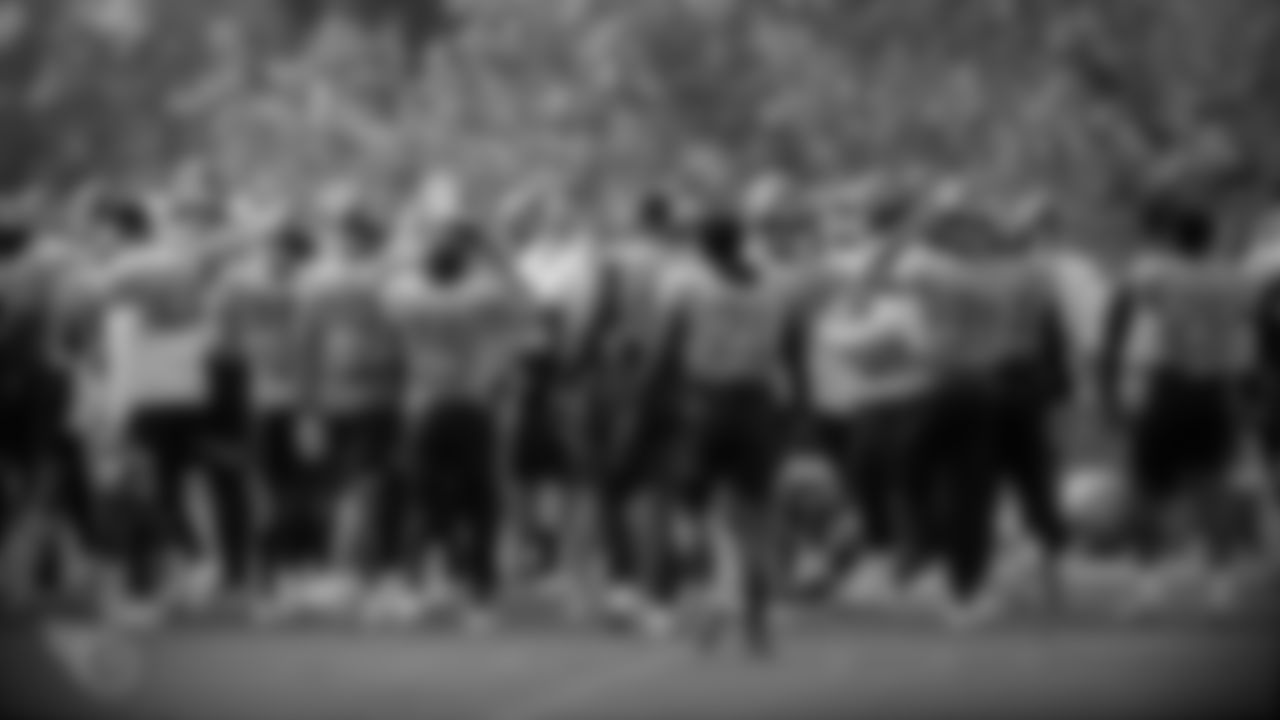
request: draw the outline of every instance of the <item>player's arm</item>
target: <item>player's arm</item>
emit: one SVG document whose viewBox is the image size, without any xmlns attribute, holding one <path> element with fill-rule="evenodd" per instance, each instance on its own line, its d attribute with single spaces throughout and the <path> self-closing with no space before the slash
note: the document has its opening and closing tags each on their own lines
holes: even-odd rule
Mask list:
<svg viewBox="0 0 1280 720">
<path fill-rule="evenodd" d="M 1124 417 L 1127 407 L 1125 388 L 1128 374 L 1127 360 L 1131 336 L 1137 320 L 1138 302 L 1136 291 L 1131 287 L 1124 287 L 1113 300 L 1105 316 L 1101 350 L 1096 374 L 1100 386 L 1102 402 L 1110 420 L 1117 421 Z"/>
<path fill-rule="evenodd" d="M 1060 403 L 1070 398 L 1074 388 L 1072 369 L 1072 357 L 1065 315 L 1060 303 L 1049 297 L 1041 300 L 1036 326 L 1037 335 L 1035 347 L 1037 352 L 1037 367 L 1043 368 L 1045 398 L 1051 403 Z"/>
</svg>

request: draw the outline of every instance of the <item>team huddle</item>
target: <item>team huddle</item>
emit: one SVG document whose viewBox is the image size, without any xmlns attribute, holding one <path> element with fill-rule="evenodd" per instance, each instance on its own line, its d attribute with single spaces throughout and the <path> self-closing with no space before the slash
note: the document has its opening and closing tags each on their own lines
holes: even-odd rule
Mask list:
<svg viewBox="0 0 1280 720">
<path fill-rule="evenodd" d="M 760 202 L 688 210 L 657 194 L 640 199 L 625 226 L 601 230 L 550 222 L 514 230 L 458 210 L 419 211 L 394 222 L 358 202 L 319 211 L 279 207 L 215 220 L 119 197 L 96 204 L 74 238 L 17 219 L 0 227 L 0 451 L 7 586 L 40 595 L 79 585 L 120 619 L 220 597 L 243 598 L 268 619 L 326 601 L 394 622 L 449 604 L 479 624 L 512 584 L 568 579 L 563 587 L 590 588 L 614 612 L 663 628 L 692 596 L 708 618 L 738 617 L 755 647 L 766 646 L 776 599 L 802 585 L 793 570 L 820 555 L 821 570 L 803 584 L 833 594 L 850 577 L 900 587 L 941 581 L 946 612 L 973 618 L 988 609 L 1002 500 L 1011 500 L 1038 553 L 1049 600 L 1067 595 L 1059 568 L 1073 553 L 1111 552 L 1150 567 L 1190 541 L 1223 567 L 1260 551 L 1268 484 L 1241 484 L 1237 470 L 1245 445 L 1280 451 L 1280 274 L 1221 249 L 1211 216 L 1168 204 L 1143 209 L 1143 251 L 1111 267 L 1056 241 L 1044 205 L 990 198 L 943 183 L 936 189 L 858 194 L 834 231 L 822 224 L 788 226 L 784 212 Z M 1083 416 L 1085 426 L 1110 428 L 1122 439 L 1124 466 L 1083 520 L 1064 487 L 1064 416 Z M 82 569 L 51 584 L 16 556 L 39 534 Z M 797 458 L 817 458 L 828 472 L 816 473 Z M 1094 524 L 1100 507 L 1120 519 Z"/>
</svg>

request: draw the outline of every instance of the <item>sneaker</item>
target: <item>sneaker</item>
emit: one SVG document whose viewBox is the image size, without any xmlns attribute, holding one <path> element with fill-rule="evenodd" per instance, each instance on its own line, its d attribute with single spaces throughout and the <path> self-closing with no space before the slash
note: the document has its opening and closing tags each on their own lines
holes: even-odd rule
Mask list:
<svg viewBox="0 0 1280 720">
<path fill-rule="evenodd" d="M 104 614 L 107 625 L 114 629 L 130 631 L 144 631 L 161 627 L 167 618 L 166 606 L 157 599 L 142 599 L 134 597 L 122 596 L 108 601 Z"/>
<path fill-rule="evenodd" d="M 820 586 L 826 580 L 830 573 L 829 554 L 815 548 L 808 548 L 801 552 L 796 560 L 792 573 L 791 581 L 794 586 L 802 589 Z"/>
<path fill-rule="evenodd" d="M 646 610 L 644 601 L 639 592 L 633 587 L 629 585 L 614 585 L 607 590 L 604 597 L 604 609 L 607 614 L 612 617 L 624 619 L 636 617 Z"/>
<path fill-rule="evenodd" d="M 1241 574 L 1230 568 L 1223 568 L 1213 573 L 1212 577 L 1207 580 L 1204 594 L 1206 604 L 1209 611 L 1218 614 L 1230 612 L 1240 606 L 1244 592 Z"/>
<path fill-rule="evenodd" d="M 894 603 L 893 575 L 888 564 L 877 559 L 863 564 L 852 573 L 840 587 L 838 595 L 841 605 L 848 608 L 869 607 L 883 607 Z"/>
<path fill-rule="evenodd" d="M 633 615 L 638 629 L 643 636 L 652 640 L 663 640 L 672 636 L 676 628 L 675 616 L 668 608 L 653 604 L 648 605 L 637 610 Z"/>
<path fill-rule="evenodd" d="M 1135 617 L 1146 616 L 1168 607 L 1172 599 L 1173 593 L 1168 578 L 1160 573 L 1157 568 L 1147 569 L 1136 581 L 1119 606 L 1124 617 Z"/>
<path fill-rule="evenodd" d="M 948 628 L 955 631 L 966 632 L 987 627 L 997 619 L 1001 610 L 1000 603 L 996 595 L 989 592 L 984 592 L 973 598 L 965 600 L 956 600 L 947 604 L 943 617 Z"/>
<path fill-rule="evenodd" d="M 178 574 L 172 589 L 172 601 L 182 608 L 190 610 L 206 608 L 214 601 L 223 585 L 221 570 L 217 564 L 210 562 L 203 562 L 194 564 Z"/>
<path fill-rule="evenodd" d="M 943 611 L 948 605 L 948 591 L 946 582 L 942 573 L 938 571 L 923 571 L 904 589 L 900 605 L 915 611 L 925 612 L 931 614 Z"/>
<path fill-rule="evenodd" d="M 368 593 L 360 611 L 361 619 L 373 626 L 398 626 L 408 624 L 414 620 L 419 610 L 417 599 L 408 586 L 401 583 L 386 583 Z"/>
<path fill-rule="evenodd" d="M 91 628 L 53 626 L 46 633 L 46 643 L 65 671 L 83 688 L 99 698 L 116 699 L 125 696 L 136 688 L 141 677 L 142 663 L 136 648 L 131 643 L 112 632 Z"/>
<path fill-rule="evenodd" d="M 299 601 L 307 610 L 322 614 L 336 614 L 352 607 L 358 599 L 360 590 L 355 578 L 348 574 L 332 572 L 317 577 L 300 587 Z"/>
<path fill-rule="evenodd" d="M 496 618 L 492 610 L 486 607 L 473 604 L 462 611 L 460 615 L 460 625 L 466 635 L 475 636 L 486 636 L 492 634 L 497 625 Z"/>
</svg>

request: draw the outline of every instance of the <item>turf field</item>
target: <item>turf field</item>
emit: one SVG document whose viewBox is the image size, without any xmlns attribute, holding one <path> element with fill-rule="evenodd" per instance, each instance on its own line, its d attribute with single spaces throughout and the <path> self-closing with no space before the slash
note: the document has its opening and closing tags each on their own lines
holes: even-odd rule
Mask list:
<svg viewBox="0 0 1280 720">
<path fill-rule="evenodd" d="M 3 644 L 5 686 L 26 688 L 23 697 L 41 709 L 78 707 L 80 715 L 128 711 L 128 716 L 202 718 L 351 718 L 402 717 L 477 720 L 699 719 L 838 718 L 895 713 L 908 716 L 999 717 L 1044 712 L 1057 716 L 1153 718 L 1203 711 L 1261 711 L 1277 662 L 1273 616 L 1255 607 L 1228 618 L 1195 622 L 1184 616 L 1157 617 L 1142 623 L 1025 616 L 965 634 L 905 619 L 812 619 L 789 627 L 778 657 L 761 662 L 726 649 L 709 653 L 681 641 L 646 641 L 601 631 L 531 622 L 477 637 L 441 629 L 382 631 L 317 626 L 251 630 L 238 626 L 193 626 L 156 633 L 131 641 L 141 669 L 133 692 L 115 699 L 96 698 L 76 686 L 54 663 L 48 647 L 13 629 Z"/>
</svg>

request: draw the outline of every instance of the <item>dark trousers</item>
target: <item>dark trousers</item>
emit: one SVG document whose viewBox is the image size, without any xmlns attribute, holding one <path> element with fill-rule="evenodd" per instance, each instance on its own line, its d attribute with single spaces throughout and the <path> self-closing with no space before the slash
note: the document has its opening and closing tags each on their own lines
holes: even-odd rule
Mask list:
<svg viewBox="0 0 1280 720">
<path fill-rule="evenodd" d="M 376 550 L 376 534 L 371 526 L 377 498 L 386 493 L 385 488 L 395 480 L 395 462 L 402 425 L 399 414 L 389 406 L 378 404 L 328 414 L 323 420 L 324 448 L 320 468 L 307 467 L 303 475 L 307 476 L 305 537 L 319 542 L 321 548 L 327 548 L 332 559 L 366 566 Z M 355 528 L 339 528 L 336 523 L 346 510 L 352 510 Z M 346 537 L 338 532 L 349 529 L 353 535 Z M 344 503 L 355 503 L 345 508 Z"/>
<path fill-rule="evenodd" d="M 923 401 L 915 397 L 866 408 L 858 408 L 845 415 L 823 418 L 820 432 L 824 454 L 830 458 L 838 474 L 844 496 L 856 513 L 863 529 L 864 545 L 868 551 L 879 553 L 905 550 L 913 525 L 922 520 L 914 517 L 917 508 L 912 494 L 920 485 L 914 477 L 922 471 L 920 445 L 925 410 Z"/>
<path fill-rule="evenodd" d="M 732 532 L 745 563 L 741 589 L 746 608 L 747 630 L 754 640 L 762 639 L 778 563 L 779 531 L 776 513 L 776 486 L 784 453 L 795 439 L 793 416 L 765 384 L 746 382 L 688 388 L 682 424 L 684 441 L 676 483 L 675 500 L 697 516 L 705 517 L 718 506 L 727 510 Z"/>
<path fill-rule="evenodd" d="M 412 473 L 404 480 L 409 514 L 400 523 L 410 525 L 409 536 L 412 549 L 439 550 L 453 573 L 476 599 L 490 600 L 498 588 L 497 547 L 502 516 L 498 451 L 499 445 L 498 429 L 493 411 L 483 403 L 459 401 L 436 407 L 419 420 L 412 436 Z"/>
<path fill-rule="evenodd" d="M 209 439 L 206 408 L 198 403 L 159 405 L 140 408 L 130 422 L 130 438 L 147 466 L 147 477 L 157 521 L 164 527 L 162 552 L 191 557 L 208 548 L 200 548 L 194 519 L 187 503 L 193 492 L 202 492 L 209 498 L 217 487 L 212 478 L 208 454 Z"/>
<path fill-rule="evenodd" d="M 1224 500 L 1228 477 L 1236 458 L 1242 431 L 1240 379 L 1227 377 L 1201 377 L 1163 370 L 1152 377 L 1147 402 L 1134 418 L 1130 440 L 1130 458 L 1134 492 L 1132 533 L 1135 549 L 1140 557 L 1151 559 L 1167 551 L 1173 539 L 1163 530 L 1162 520 L 1173 507 L 1194 501 L 1202 520 L 1214 525 L 1219 504 Z M 1227 528 L 1208 528 L 1216 552 L 1226 553 L 1235 542 Z"/>
<path fill-rule="evenodd" d="M 924 446 L 929 459 L 928 473 L 917 487 L 914 499 L 921 534 L 930 556 L 942 561 L 953 590 L 960 595 L 971 595 L 980 590 L 989 569 L 996 493 L 996 477 L 993 471 L 993 428 L 996 424 L 986 377 L 973 376 L 951 379 L 938 389 L 932 399 Z"/>
<path fill-rule="evenodd" d="M 679 563 L 671 546 L 672 529 L 669 525 L 674 508 L 673 483 L 676 479 L 680 437 L 678 408 L 671 388 L 663 384 L 645 393 L 627 393 L 616 404 L 615 422 L 621 424 L 599 482 L 598 500 L 601 535 L 607 571 L 614 582 L 636 587 L 659 601 L 670 600 L 678 589 Z"/>
</svg>

